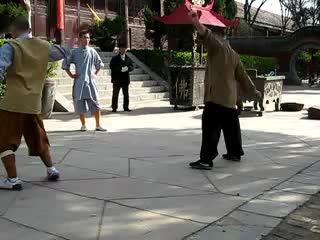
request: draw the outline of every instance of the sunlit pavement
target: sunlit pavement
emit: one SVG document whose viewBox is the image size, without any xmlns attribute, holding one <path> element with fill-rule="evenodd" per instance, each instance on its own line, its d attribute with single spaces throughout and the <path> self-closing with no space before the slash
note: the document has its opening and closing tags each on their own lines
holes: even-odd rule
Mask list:
<svg viewBox="0 0 320 240">
<path fill-rule="evenodd" d="M 137 106 L 134 112 L 113 114 L 106 112 L 103 117 L 103 126 L 109 129 L 109 133 L 79 132 L 79 121 L 73 114 L 55 114 L 51 120 L 46 120 L 45 125 L 49 133 L 52 149 L 52 154 L 62 174 L 61 182 L 47 183 L 44 178 L 46 170 L 38 159 L 28 158 L 25 144 L 17 153 L 18 174 L 24 182 L 24 190 L 20 192 L 0 191 L 0 240 L 59 240 L 63 239 L 78 240 L 176 240 L 184 239 L 219 240 L 256 240 L 267 234 L 291 212 L 320 190 L 320 121 L 307 120 L 305 110 L 297 113 L 267 112 L 261 118 L 247 112 L 241 119 L 243 134 L 243 143 L 246 155 L 241 163 L 229 162 L 217 157 L 213 171 L 200 171 L 189 169 L 188 162 L 198 160 L 201 141 L 201 111 L 182 111 L 174 112 L 167 102 L 151 104 L 142 108 Z M 305 103 L 307 107 L 318 104 L 320 98 L 318 89 L 291 88 L 284 92 L 283 101 L 297 101 Z M 87 127 L 94 130 L 94 119 L 89 118 Z M 225 153 L 223 139 L 221 139 L 220 154 Z M 2 167 L 0 174 L 5 175 Z"/>
</svg>

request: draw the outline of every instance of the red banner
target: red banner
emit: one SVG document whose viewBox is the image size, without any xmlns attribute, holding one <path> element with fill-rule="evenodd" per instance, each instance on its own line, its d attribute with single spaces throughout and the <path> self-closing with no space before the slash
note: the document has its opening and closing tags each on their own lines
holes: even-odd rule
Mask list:
<svg viewBox="0 0 320 240">
<path fill-rule="evenodd" d="M 64 11 L 65 5 L 65 1 L 63 0 L 56 0 L 57 20 L 57 29 L 62 29 L 60 30 L 64 29 L 65 25 L 65 15 Z"/>
</svg>

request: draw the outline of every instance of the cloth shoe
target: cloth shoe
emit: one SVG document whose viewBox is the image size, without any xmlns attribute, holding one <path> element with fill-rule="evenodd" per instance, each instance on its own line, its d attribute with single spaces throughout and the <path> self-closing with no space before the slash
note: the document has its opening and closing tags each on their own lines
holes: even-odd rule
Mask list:
<svg viewBox="0 0 320 240">
<path fill-rule="evenodd" d="M 11 190 L 19 191 L 22 190 L 22 181 L 18 178 L 8 178 L 2 182 L 0 182 L 0 189 Z"/>
<path fill-rule="evenodd" d="M 203 170 L 211 170 L 213 166 L 213 165 L 212 161 L 211 163 L 203 162 L 202 160 L 198 160 L 200 161 L 193 162 L 189 164 L 191 168 Z"/>
<path fill-rule="evenodd" d="M 47 171 L 47 177 L 48 181 L 56 181 L 60 178 L 60 174 L 58 170 L 54 167 L 50 168 L 48 168 Z"/>
</svg>

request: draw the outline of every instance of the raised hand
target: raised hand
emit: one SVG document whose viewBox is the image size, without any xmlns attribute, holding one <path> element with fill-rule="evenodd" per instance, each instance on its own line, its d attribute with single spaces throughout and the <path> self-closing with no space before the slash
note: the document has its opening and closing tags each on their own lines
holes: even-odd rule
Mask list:
<svg viewBox="0 0 320 240">
<path fill-rule="evenodd" d="M 25 7 L 28 12 L 32 11 L 31 10 L 31 5 L 30 0 L 20 0 Z"/>
</svg>

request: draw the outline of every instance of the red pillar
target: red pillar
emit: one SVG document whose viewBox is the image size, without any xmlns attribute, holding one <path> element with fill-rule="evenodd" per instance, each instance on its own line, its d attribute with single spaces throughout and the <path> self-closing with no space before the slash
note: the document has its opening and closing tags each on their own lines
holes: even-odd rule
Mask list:
<svg viewBox="0 0 320 240">
<path fill-rule="evenodd" d="M 65 0 L 56 0 L 57 22 L 57 42 L 59 43 L 63 43 L 65 38 L 64 34 L 65 22 L 65 11 L 64 13 L 65 7 Z"/>
</svg>

